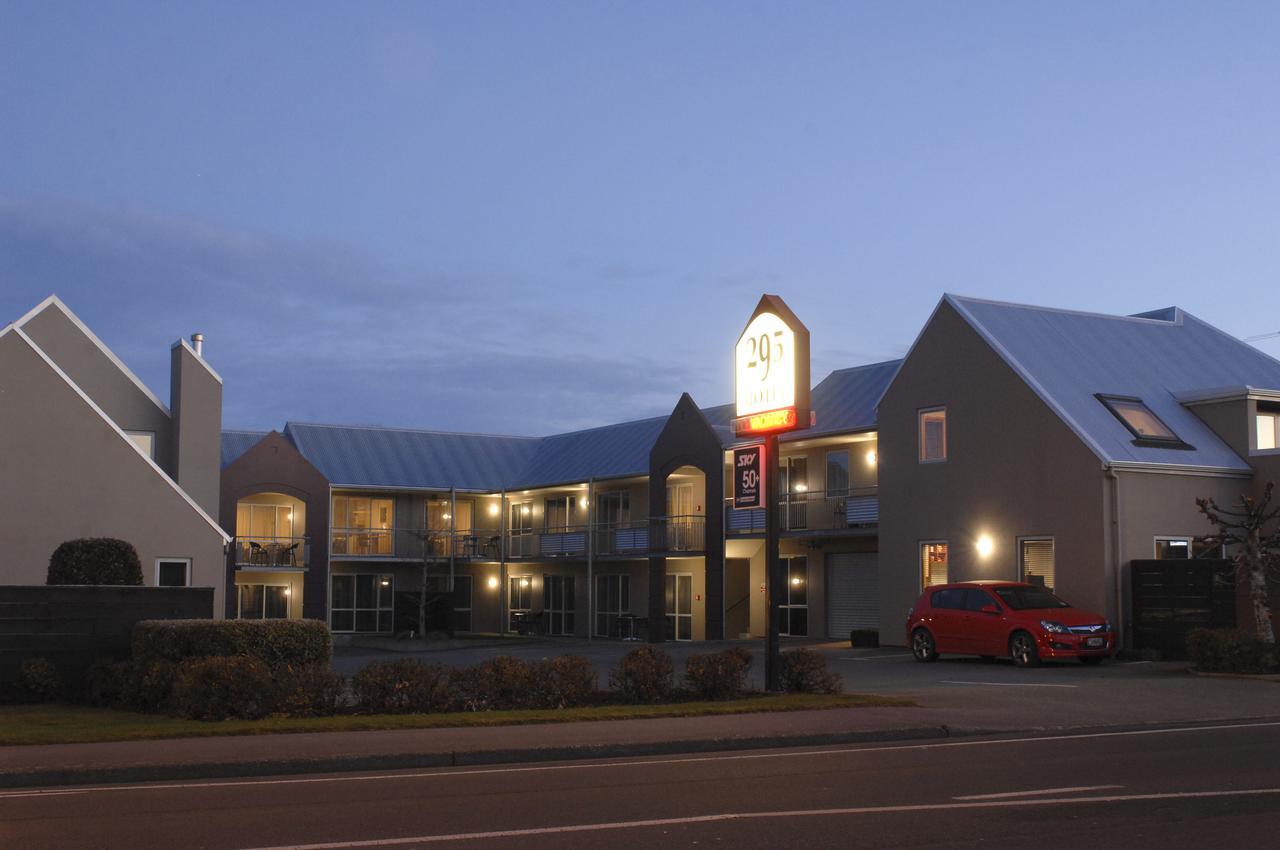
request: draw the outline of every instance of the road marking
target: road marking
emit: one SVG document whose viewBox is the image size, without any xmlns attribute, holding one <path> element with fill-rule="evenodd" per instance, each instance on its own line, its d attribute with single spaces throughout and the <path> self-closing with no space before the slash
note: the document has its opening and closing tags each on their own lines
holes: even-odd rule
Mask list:
<svg viewBox="0 0 1280 850">
<path fill-rule="evenodd" d="M 72 787 L 0 791 L 0 798 L 107 792 L 314 784 L 371 781 L 401 781 L 413 779 L 439 778 L 450 779 L 462 776 L 515 774 L 579 770 L 597 770 L 651 766 L 812 757 L 819 756 L 992 746 L 1091 739 L 1280 727 L 1280 721 L 1261 721 L 1248 723 L 1221 723 L 1216 725 L 1036 736 L 990 740 L 951 740 L 942 742 L 893 746 L 872 746 L 777 752 L 752 753 L 625 761 L 586 762 L 518 767 L 479 768 L 460 770 L 449 768 L 411 773 L 401 772 L 276 779 L 254 779 Z"/>
<path fill-rule="evenodd" d="M 1098 785 L 1092 786 L 1063 787 L 1035 790 L 961 796 L 951 798 L 960 801 L 975 800 L 992 800 L 1046 795 L 1051 794 L 1074 793 L 1087 791 L 1112 790 L 1124 787 L 1120 785 Z"/>
<path fill-rule="evenodd" d="M 904 653 L 900 654 L 895 654 L 867 657 L 869 656 L 851 656 L 839 657 L 835 660 L 850 661 L 876 661 L 886 659 L 912 657 L 912 653 Z"/>
<path fill-rule="evenodd" d="M 942 680 L 941 683 L 948 684 L 971 685 L 997 686 L 1002 687 L 1040 687 L 1063 688 L 1078 688 L 1078 685 L 1070 684 L 1023 683 L 1004 683 L 958 680 Z"/>
<path fill-rule="evenodd" d="M 263 847 L 252 850 L 347 850 L 353 848 L 401 846 L 405 845 L 537 836 L 735 821 L 770 819 L 906 813 L 972 809 L 985 809 L 1094 803 L 1105 803 L 1275 795 L 1280 794 L 1280 788 L 1238 790 L 1158 793 L 1085 797 L 1078 797 L 884 806 L 875 806 L 825 809 L 727 813 L 671 818 L 476 832 Z"/>
</svg>

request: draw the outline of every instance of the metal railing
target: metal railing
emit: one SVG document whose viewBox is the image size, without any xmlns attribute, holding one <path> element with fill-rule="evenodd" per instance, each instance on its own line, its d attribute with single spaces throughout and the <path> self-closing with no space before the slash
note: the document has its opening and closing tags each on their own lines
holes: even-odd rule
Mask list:
<svg viewBox="0 0 1280 850">
<path fill-rule="evenodd" d="M 339 557 L 347 556 L 362 557 L 392 557 L 395 553 L 393 543 L 393 529 L 345 528 L 335 528 L 331 530 L 330 543 L 330 554 Z"/>
<path fill-rule="evenodd" d="M 251 536 L 233 538 L 233 555 L 236 568 L 295 569 L 306 569 L 309 563 L 309 538 L 303 537 Z"/>
<path fill-rule="evenodd" d="M 810 531 L 843 530 L 877 525 L 879 517 L 878 487 L 863 487 L 837 491 L 819 491 L 783 494 L 777 508 L 780 531 Z M 766 519 L 764 509 L 738 510 L 733 508 L 731 499 L 726 499 L 725 526 L 728 535 L 765 533 Z"/>
<path fill-rule="evenodd" d="M 651 551 L 662 552 L 699 552 L 705 550 L 705 516 L 699 515 L 649 517 Z"/>
<path fill-rule="evenodd" d="M 600 524 L 596 526 L 594 540 L 594 554 L 605 556 L 616 555 L 631 555 L 642 556 L 648 554 L 650 537 L 650 522 L 646 519 L 632 522 Z"/>
</svg>

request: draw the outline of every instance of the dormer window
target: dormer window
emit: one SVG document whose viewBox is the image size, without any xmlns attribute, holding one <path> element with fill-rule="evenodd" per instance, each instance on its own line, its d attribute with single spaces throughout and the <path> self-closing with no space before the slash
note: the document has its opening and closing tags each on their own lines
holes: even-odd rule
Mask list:
<svg viewBox="0 0 1280 850">
<path fill-rule="evenodd" d="M 1099 395 L 1097 397 L 1108 409 L 1134 436 L 1133 443 L 1138 446 L 1156 448 L 1181 449 L 1185 450 L 1194 448 L 1182 440 L 1157 416 L 1147 406 L 1141 399 L 1134 397 Z"/>
<path fill-rule="evenodd" d="M 1260 407 L 1256 415 L 1256 450 L 1272 450 L 1280 448 L 1280 411 L 1274 410 L 1265 410 Z"/>
</svg>

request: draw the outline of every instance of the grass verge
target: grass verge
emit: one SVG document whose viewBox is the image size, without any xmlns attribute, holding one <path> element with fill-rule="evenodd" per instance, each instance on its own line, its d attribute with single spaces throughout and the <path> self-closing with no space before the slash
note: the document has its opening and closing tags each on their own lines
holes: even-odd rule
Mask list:
<svg viewBox="0 0 1280 850">
<path fill-rule="evenodd" d="M 792 694 L 755 696 L 731 701 L 678 703 L 653 705 L 609 705 L 557 710 L 501 711 L 466 713 L 384 715 L 342 715 L 314 718 L 269 718 L 255 721 L 237 720 L 202 722 L 157 715 L 71 705 L 0 706 L 0 746 L 130 741 L 215 736 L 493 726 L 736 714 L 878 706 L 907 707 L 916 705 L 910 700 L 869 695 L 848 694 L 832 695 Z"/>
</svg>

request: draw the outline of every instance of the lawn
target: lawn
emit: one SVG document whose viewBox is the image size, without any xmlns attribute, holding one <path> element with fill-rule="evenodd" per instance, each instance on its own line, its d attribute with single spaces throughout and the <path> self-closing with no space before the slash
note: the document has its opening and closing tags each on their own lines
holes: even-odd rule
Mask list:
<svg viewBox="0 0 1280 850">
<path fill-rule="evenodd" d="M 215 736 L 460 727 L 473 727 L 692 716 L 700 716 L 878 706 L 909 707 L 916 704 L 911 700 L 859 694 L 822 695 L 791 694 L 754 696 L 731 701 L 691 702 L 651 705 L 608 705 L 558 710 L 501 711 L 466 713 L 380 715 L 348 714 L 315 718 L 269 718 L 261 720 L 193 721 L 167 716 L 63 704 L 0 706 L 0 746 L 123 741 Z"/>
</svg>

